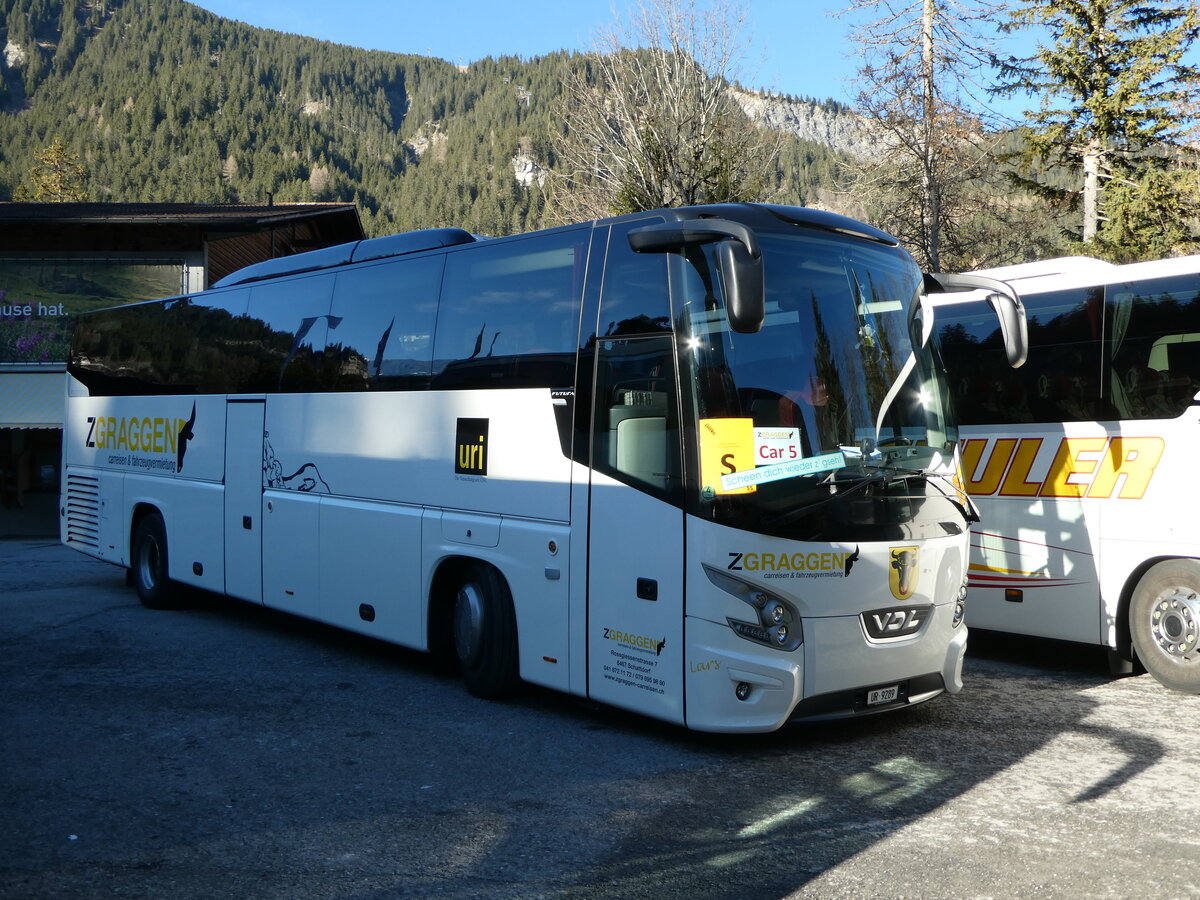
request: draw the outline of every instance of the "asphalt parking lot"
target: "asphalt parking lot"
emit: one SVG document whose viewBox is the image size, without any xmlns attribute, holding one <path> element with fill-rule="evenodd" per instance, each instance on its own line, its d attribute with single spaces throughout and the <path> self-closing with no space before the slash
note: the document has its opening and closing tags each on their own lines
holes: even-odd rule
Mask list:
<svg viewBox="0 0 1200 900">
<path fill-rule="evenodd" d="M 1200 895 L 1200 799 L 1200 698 L 1168 692 L 1147 676 L 1112 680 L 1097 650 L 973 634 L 964 691 L 899 715 L 791 728 L 768 736 L 702 736 L 534 688 L 503 704 L 476 700 L 455 680 L 438 674 L 425 657 L 236 602 L 200 595 L 182 612 L 142 609 L 120 571 L 47 541 L 0 541 L 0 898 L 207 898 L 566 897 L 745 898 L 1186 897 Z"/>
</svg>

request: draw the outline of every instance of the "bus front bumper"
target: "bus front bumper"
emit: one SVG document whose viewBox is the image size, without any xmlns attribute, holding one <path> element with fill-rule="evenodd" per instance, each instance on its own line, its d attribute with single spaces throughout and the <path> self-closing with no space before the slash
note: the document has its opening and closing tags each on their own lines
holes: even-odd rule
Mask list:
<svg viewBox="0 0 1200 900">
<path fill-rule="evenodd" d="M 967 640 L 967 627 L 951 627 L 952 606 L 938 607 L 927 629 L 913 639 L 885 644 L 868 644 L 856 616 L 804 619 L 805 642 L 799 649 L 787 653 L 761 648 L 735 635 L 728 627 L 692 617 L 687 620 L 689 654 L 686 663 L 686 719 L 689 729 L 720 732 L 773 731 L 788 722 L 857 717 L 902 709 L 963 689 L 962 672 Z"/>
</svg>

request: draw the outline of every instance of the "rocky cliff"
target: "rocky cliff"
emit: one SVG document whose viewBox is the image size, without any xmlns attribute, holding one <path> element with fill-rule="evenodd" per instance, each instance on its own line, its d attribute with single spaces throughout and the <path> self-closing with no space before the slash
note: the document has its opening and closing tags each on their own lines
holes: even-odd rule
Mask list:
<svg viewBox="0 0 1200 900">
<path fill-rule="evenodd" d="M 845 108 L 832 103 L 822 103 L 772 94 L 753 92 L 730 88 L 729 93 L 751 120 L 763 126 L 782 131 L 803 140 L 819 144 L 855 156 L 868 156 L 872 151 L 873 141 L 861 118 Z"/>
</svg>

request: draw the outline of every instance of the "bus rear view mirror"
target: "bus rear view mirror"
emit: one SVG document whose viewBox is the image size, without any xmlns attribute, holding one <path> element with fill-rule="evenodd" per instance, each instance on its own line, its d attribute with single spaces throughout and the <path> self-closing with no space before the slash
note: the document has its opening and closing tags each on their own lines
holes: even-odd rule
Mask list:
<svg viewBox="0 0 1200 900">
<path fill-rule="evenodd" d="M 732 330 L 739 333 L 754 333 L 761 329 L 765 316 L 765 307 L 762 260 L 756 237 L 751 229 L 740 223 L 717 218 L 708 218 L 654 224 L 631 230 L 627 236 L 634 252 L 645 253 L 671 252 L 716 242 L 716 259 L 724 280 L 726 315 Z"/>
<path fill-rule="evenodd" d="M 727 318 L 733 331 L 740 333 L 755 333 L 761 329 L 765 318 L 763 271 L 761 257 L 753 257 L 745 245 L 737 241 L 723 241 L 716 248 L 719 265 L 725 276 Z"/>
<path fill-rule="evenodd" d="M 1014 368 L 1020 367 L 1026 360 L 1028 352 L 1028 329 L 1024 305 L 1014 289 L 1003 281 L 976 275 L 960 274 L 926 274 L 925 279 L 925 293 L 930 294 L 981 290 L 987 292 L 986 299 L 997 315 L 1008 362 Z"/>
</svg>

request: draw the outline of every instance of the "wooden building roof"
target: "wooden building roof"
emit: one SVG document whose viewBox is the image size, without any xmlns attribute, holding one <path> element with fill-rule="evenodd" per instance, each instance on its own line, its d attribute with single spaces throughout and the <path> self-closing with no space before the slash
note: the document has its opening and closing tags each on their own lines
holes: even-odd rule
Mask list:
<svg viewBox="0 0 1200 900">
<path fill-rule="evenodd" d="M 219 204 L 163 203 L 4 203 L 0 203 L 0 252 L 23 254 L 85 252 L 89 253 L 190 252 L 207 250 L 209 284 L 236 270 L 256 262 L 362 239 L 364 235 L 355 204 L 339 203 Z"/>
</svg>

